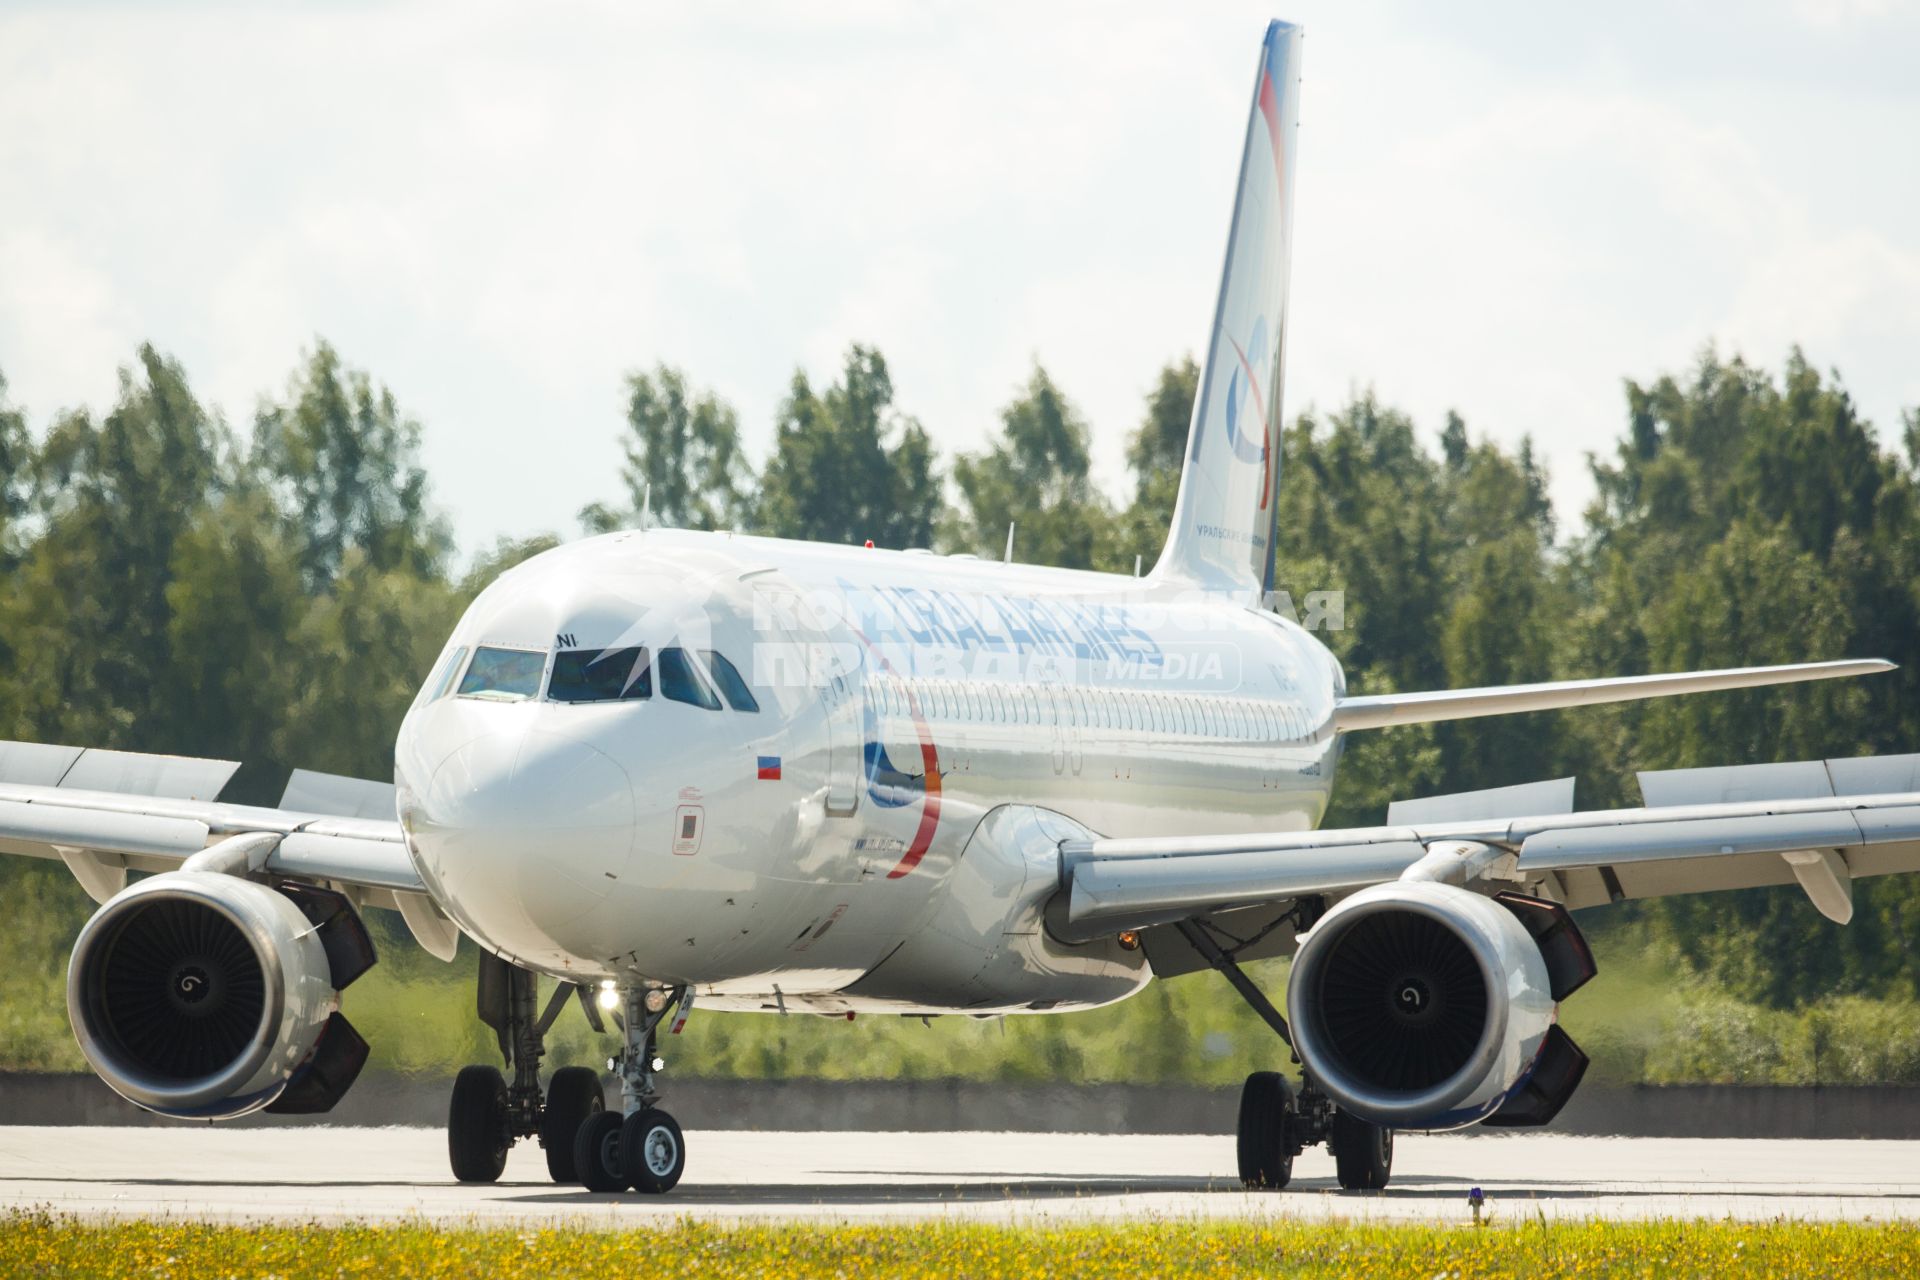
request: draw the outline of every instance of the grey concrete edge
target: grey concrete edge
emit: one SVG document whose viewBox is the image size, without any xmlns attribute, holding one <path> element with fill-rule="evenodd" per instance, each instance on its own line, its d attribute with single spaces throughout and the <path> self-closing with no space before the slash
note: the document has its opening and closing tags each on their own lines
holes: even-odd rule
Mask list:
<svg viewBox="0 0 1920 1280">
<path fill-rule="evenodd" d="M 664 1103 L 689 1129 L 897 1131 L 973 1131 L 1230 1134 L 1237 1114 L 1238 1089 L 1180 1085 L 993 1083 L 955 1080 L 897 1081 L 734 1080 L 689 1078 L 669 1081 Z M 1920 1086 L 1589 1086 L 1581 1090 L 1546 1132 L 1593 1136 L 1920 1140 Z M 127 1102 L 90 1074 L 0 1072 L 0 1125 L 125 1125 L 180 1123 L 152 1115 Z M 445 1120 L 450 1080 L 369 1075 L 330 1114 L 318 1117 L 258 1115 L 227 1123 L 238 1126 L 349 1125 L 441 1125 Z"/>
</svg>

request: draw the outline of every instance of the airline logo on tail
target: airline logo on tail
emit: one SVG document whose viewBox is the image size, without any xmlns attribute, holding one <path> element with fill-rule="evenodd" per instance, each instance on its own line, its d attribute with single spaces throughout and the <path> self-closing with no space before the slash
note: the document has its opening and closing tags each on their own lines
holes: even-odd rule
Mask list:
<svg viewBox="0 0 1920 1280">
<path fill-rule="evenodd" d="M 1270 421 L 1257 370 L 1268 363 L 1268 338 L 1266 320 L 1263 316 L 1256 319 L 1249 342 L 1244 348 L 1229 335 L 1238 363 L 1229 385 L 1225 408 L 1226 432 L 1233 454 L 1243 462 L 1259 465 L 1262 475 L 1259 510 L 1267 510 L 1270 499 L 1270 469 L 1267 464 L 1272 444 Z M 1261 438 L 1256 442 L 1249 428 L 1257 425 Z"/>
<path fill-rule="evenodd" d="M 1282 91 L 1276 80 L 1276 74 L 1283 74 L 1284 42 L 1275 38 L 1275 33 L 1270 31 L 1267 40 L 1260 82 L 1257 93 L 1257 107 L 1265 122 L 1271 146 L 1275 178 L 1284 195 L 1285 173 L 1284 157 L 1285 147 L 1284 129 L 1281 122 L 1282 106 Z"/>
</svg>

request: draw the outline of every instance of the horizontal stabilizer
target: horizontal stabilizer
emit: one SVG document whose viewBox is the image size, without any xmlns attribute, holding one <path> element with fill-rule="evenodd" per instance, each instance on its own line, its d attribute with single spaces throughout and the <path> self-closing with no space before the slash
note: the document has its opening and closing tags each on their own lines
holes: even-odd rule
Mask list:
<svg viewBox="0 0 1920 1280">
<path fill-rule="evenodd" d="M 1895 669 L 1895 664 L 1877 658 L 1586 680 L 1439 691 L 1346 697 L 1336 703 L 1335 728 L 1343 732 L 1408 724 L 1455 720 L 1641 700 L 1657 697 L 1748 688 L 1879 673 Z"/>
<path fill-rule="evenodd" d="M 238 768 L 238 762 L 11 741 L 0 742 L 0 783 L 192 800 L 214 800 Z"/>
<path fill-rule="evenodd" d="M 339 817 L 393 819 L 397 811 L 396 789 L 394 784 L 299 769 L 294 769 L 279 804 L 279 808 L 293 812 L 322 814 Z"/>
<path fill-rule="evenodd" d="M 1387 813 L 1387 826 L 1432 824 L 1539 815 L 1564 814 L 1574 812 L 1576 779 L 1568 777 L 1496 788 L 1390 802 Z"/>
</svg>

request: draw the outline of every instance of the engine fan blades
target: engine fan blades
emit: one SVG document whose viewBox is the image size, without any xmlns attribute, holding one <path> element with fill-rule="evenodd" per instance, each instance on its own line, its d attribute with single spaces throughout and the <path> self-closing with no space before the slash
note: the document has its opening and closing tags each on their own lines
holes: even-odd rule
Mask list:
<svg viewBox="0 0 1920 1280">
<path fill-rule="evenodd" d="M 129 912 L 93 963 L 92 981 L 103 1031 L 127 1062 L 160 1079 L 181 1083 L 212 1075 L 239 1058 L 257 1033 L 266 1001 L 265 977 L 259 960 L 243 932 L 221 913 L 198 902 L 160 898 Z"/>
<path fill-rule="evenodd" d="M 1322 963 L 1319 997 L 1322 1019 L 1331 1048 L 1347 1071 L 1381 1089 L 1416 1093 L 1445 1081 L 1468 1063 L 1485 1027 L 1489 996 L 1480 967 L 1469 947 L 1441 921 L 1418 912 L 1394 911 L 1371 914 L 1351 925 Z"/>
</svg>

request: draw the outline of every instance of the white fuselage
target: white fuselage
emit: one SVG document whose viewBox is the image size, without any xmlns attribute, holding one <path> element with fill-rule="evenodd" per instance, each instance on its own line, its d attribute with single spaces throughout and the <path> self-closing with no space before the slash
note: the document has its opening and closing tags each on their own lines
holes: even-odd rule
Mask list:
<svg viewBox="0 0 1920 1280">
<path fill-rule="evenodd" d="M 1154 580 L 729 535 L 660 530 L 607 535 L 552 550 L 506 573 L 470 607 L 401 729 L 395 752 L 401 816 L 419 872 L 444 909 L 475 939 L 522 965 L 579 981 L 614 978 L 691 984 L 707 1007 L 983 1013 L 1087 1007 L 1127 996 L 1149 978 L 1142 955 L 1110 938 L 1068 946 L 1047 933 L 1041 913 L 1060 885 L 1057 843 L 1073 835 L 1205 834 L 1312 828 L 1325 810 L 1339 748 L 1331 717 L 1343 676 L 1331 654 L 1299 626 L 1244 603 Z M 637 654 L 603 701 L 555 701 L 548 695 L 556 654 Z M 698 699 L 669 696 L 668 649 L 690 653 L 705 677 Z M 523 682 L 505 694 L 463 674 L 483 648 L 492 667 L 524 666 Z M 735 708 L 710 653 L 738 670 L 759 710 Z"/>
</svg>

